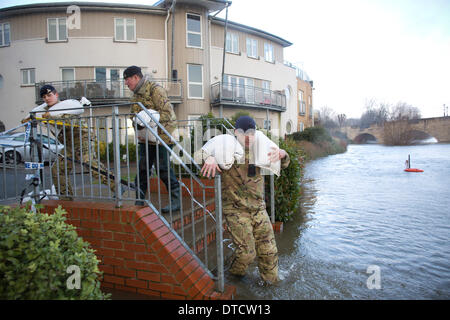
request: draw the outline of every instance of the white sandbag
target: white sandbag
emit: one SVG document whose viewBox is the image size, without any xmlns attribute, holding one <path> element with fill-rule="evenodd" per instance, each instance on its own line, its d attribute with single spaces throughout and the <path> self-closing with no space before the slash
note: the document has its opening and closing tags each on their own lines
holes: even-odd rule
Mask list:
<svg viewBox="0 0 450 320">
<path fill-rule="evenodd" d="M 229 170 L 235 161 L 242 161 L 244 154 L 244 149 L 233 135 L 223 134 L 224 135 L 219 135 L 209 140 L 201 149 L 209 156 L 213 156 L 221 169 Z"/>
<path fill-rule="evenodd" d="M 255 166 L 269 170 L 278 176 L 280 175 L 281 165 L 281 161 L 279 160 L 275 162 L 270 162 L 270 158 L 267 154 L 274 151 L 274 149 L 278 150 L 279 148 L 275 143 L 266 136 L 263 132 L 256 130 L 255 133 L 255 142 L 253 146 L 254 153 L 255 157 Z"/>
<path fill-rule="evenodd" d="M 67 99 L 56 104 L 49 108 L 48 111 L 49 112 L 51 117 L 54 117 L 65 114 L 75 115 L 79 115 L 83 113 L 84 109 L 80 102 L 76 100 L 72 99 Z M 71 110 L 66 110 L 68 109 L 73 109 Z M 76 109 L 73 108 L 78 108 Z"/>
<path fill-rule="evenodd" d="M 147 140 L 154 143 L 158 140 L 156 138 L 153 134 L 149 129 L 145 127 L 145 123 L 152 128 L 156 130 L 154 130 L 157 134 L 157 123 L 148 115 L 146 111 L 143 110 L 139 112 L 135 118 L 136 123 L 140 126 L 146 128 L 139 130 L 137 130 L 137 137 L 145 140 L 147 134 Z M 158 123 L 161 115 L 156 111 L 152 109 L 147 109 L 149 111 Z"/>
</svg>

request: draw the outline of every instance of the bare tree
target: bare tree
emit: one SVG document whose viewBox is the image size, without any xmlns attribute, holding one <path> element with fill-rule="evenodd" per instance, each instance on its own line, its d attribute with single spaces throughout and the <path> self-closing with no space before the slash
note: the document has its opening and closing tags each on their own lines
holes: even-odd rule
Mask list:
<svg viewBox="0 0 450 320">
<path fill-rule="evenodd" d="M 410 145 L 414 138 L 413 131 L 411 127 L 410 120 L 419 119 L 421 118 L 420 111 L 418 108 L 408 104 L 404 102 L 399 102 L 390 108 L 389 115 L 389 122 L 384 123 L 384 129 L 383 136 L 385 145 Z"/>
</svg>

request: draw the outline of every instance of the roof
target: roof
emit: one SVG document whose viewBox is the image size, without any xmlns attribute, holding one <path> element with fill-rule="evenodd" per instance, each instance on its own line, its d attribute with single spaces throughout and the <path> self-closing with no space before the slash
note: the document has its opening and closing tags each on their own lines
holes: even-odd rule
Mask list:
<svg viewBox="0 0 450 320">
<path fill-rule="evenodd" d="M 50 2 L 48 3 L 42 3 L 22 5 L 13 6 L 0 9 L 0 17 L 10 16 L 11 15 L 32 13 L 47 12 L 50 10 L 59 11 L 66 11 L 68 6 L 75 5 L 85 9 L 96 10 L 120 11 L 122 12 L 126 11 L 133 12 L 150 12 L 158 14 L 166 14 L 166 9 L 148 5 L 128 4 L 115 3 L 95 2 Z"/>
<path fill-rule="evenodd" d="M 223 0 L 177 0 L 175 4 L 185 4 L 199 6 L 203 7 L 209 10 L 210 11 L 216 11 L 221 10 L 225 8 L 227 4 L 231 5 L 231 1 Z M 153 6 L 169 8 L 173 2 L 173 0 L 158 0 Z"/>
<path fill-rule="evenodd" d="M 232 27 L 239 30 L 252 34 L 258 35 L 268 39 L 285 47 L 292 46 L 290 45 L 294 44 L 282 38 L 262 30 L 241 24 L 228 20 L 228 26 Z M 224 25 L 225 23 L 225 19 L 220 18 L 216 17 L 212 17 L 212 21 L 217 24 Z"/>
</svg>

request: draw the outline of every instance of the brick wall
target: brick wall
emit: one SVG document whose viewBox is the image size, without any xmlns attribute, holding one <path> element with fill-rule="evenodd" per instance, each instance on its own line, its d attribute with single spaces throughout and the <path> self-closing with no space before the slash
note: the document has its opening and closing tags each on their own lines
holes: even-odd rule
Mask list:
<svg viewBox="0 0 450 320">
<path fill-rule="evenodd" d="M 78 235 L 90 243 L 100 261 L 99 268 L 103 272 L 102 287 L 107 288 L 152 296 L 156 298 L 175 299 L 232 299 L 236 288 L 227 285 L 224 293 L 215 292 L 215 283 L 158 216 L 149 208 L 144 208 L 130 205 L 115 209 L 115 204 L 73 201 L 43 201 L 44 212 L 52 213 L 57 206 L 61 205 L 67 212 L 67 223 L 74 225 L 77 229 Z"/>
</svg>

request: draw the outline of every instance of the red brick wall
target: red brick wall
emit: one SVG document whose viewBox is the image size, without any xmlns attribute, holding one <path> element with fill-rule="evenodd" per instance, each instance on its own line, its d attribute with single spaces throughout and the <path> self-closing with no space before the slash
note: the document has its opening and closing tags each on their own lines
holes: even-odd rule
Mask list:
<svg viewBox="0 0 450 320">
<path fill-rule="evenodd" d="M 103 272 L 102 287 L 152 296 L 157 298 L 176 299 L 232 299 L 235 292 L 235 287 L 227 286 L 224 294 L 215 291 L 215 283 L 158 216 L 151 209 L 134 206 L 125 206 L 117 209 L 113 203 L 102 203 L 71 201 L 43 201 L 45 212 L 52 213 L 57 206 L 61 205 L 67 212 L 67 222 L 75 226 L 79 235 L 91 244 L 100 262 L 99 269 Z"/>
</svg>

